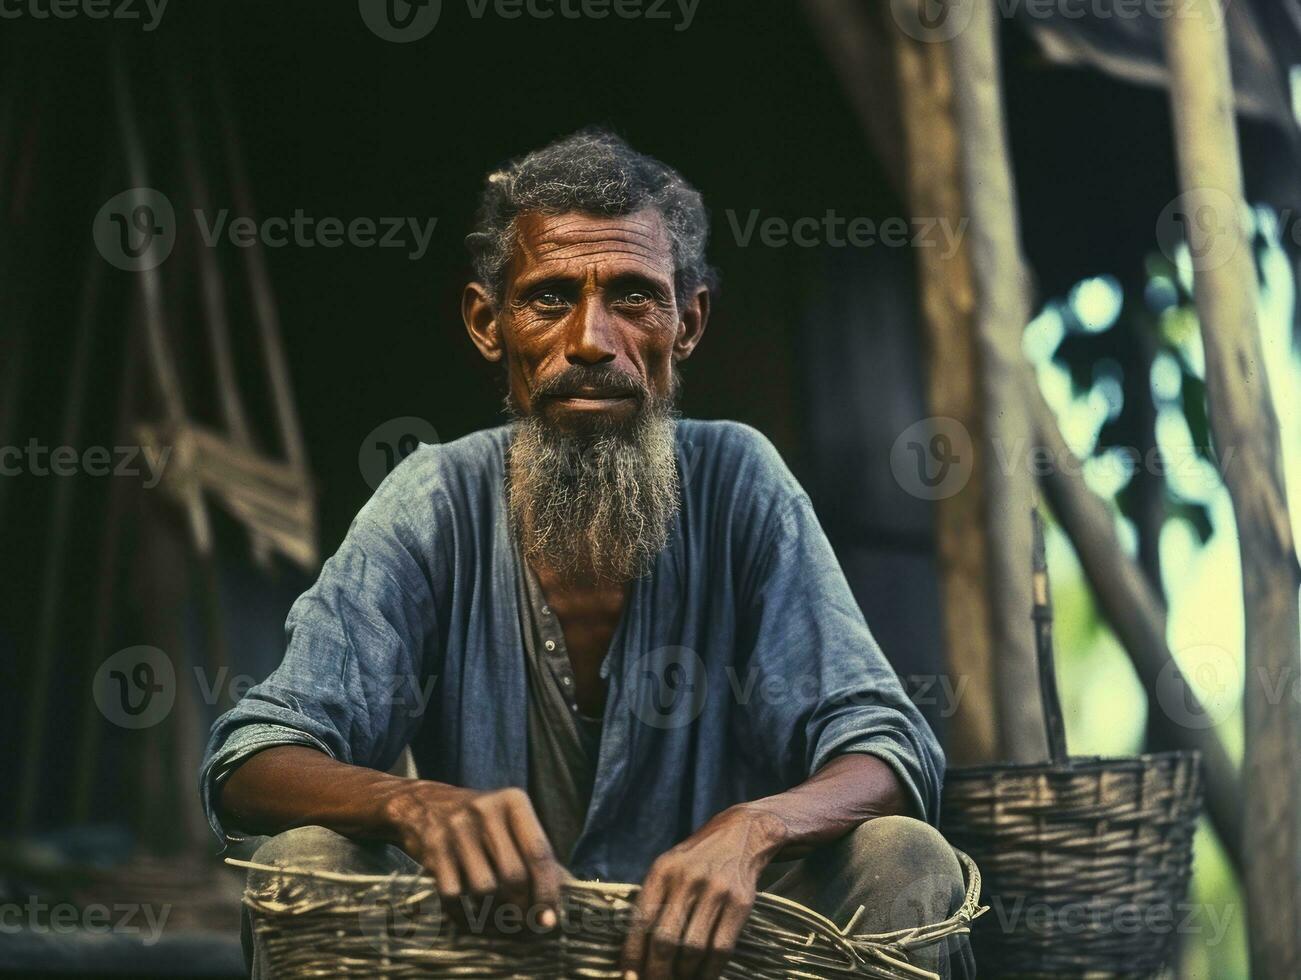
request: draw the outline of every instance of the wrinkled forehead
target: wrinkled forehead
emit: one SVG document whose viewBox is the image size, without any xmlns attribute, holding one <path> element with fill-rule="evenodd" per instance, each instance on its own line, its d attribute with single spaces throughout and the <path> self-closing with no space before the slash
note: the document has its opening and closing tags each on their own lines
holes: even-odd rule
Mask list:
<svg viewBox="0 0 1301 980">
<path fill-rule="evenodd" d="M 672 285 L 674 268 L 671 240 L 659 210 L 649 208 L 623 216 L 603 216 L 572 212 L 556 215 L 525 213 L 517 219 L 518 236 L 516 248 L 509 267 L 510 280 L 534 282 L 554 276 L 583 277 L 593 271 L 598 277 L 638 274 Z"/>
</svg>

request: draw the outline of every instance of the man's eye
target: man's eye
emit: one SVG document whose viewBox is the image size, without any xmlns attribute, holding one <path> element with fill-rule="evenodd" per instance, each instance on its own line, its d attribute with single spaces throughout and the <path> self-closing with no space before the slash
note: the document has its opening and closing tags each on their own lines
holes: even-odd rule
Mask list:
<svg viewBox="0 0 1301 980">
<path fill-rule="evenodd" d="M 541 292 L 533 295 L 533 302 L 538 306 L 552 309 L 562 307 L 566 304 L 563 297 L 553 292 Z"/>
<path fill-rule="evenodd" d="M 644 305 L 654 301 L 654 297 L 649 292 L 638 290 L 634 290 L 624 294 L 623 301 L 631 305 Z"/>
</svg>

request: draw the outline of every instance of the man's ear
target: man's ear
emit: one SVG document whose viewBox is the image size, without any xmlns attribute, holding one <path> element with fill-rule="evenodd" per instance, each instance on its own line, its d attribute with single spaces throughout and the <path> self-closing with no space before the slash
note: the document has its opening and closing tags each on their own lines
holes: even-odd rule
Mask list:
<svg viewBox="0 0 1301 980">
<path fill-rule="evenodd" d="M 504 352 L 499 324 L 497 318 L 497 309 L 486 287 L 476 281 L 467 284 L 463 292 L 461 306 L 462 317 L 471 339 L 483 357 L 491 362 L 500 361 Z"/>
<path fill-rule="evenodd" d="M 686 303 L 680 313 L 677 335 L 674 342 L 673 355 L 675 361 L 681 361 L 689 357 L 703 336 L 710 312 L 710 294 L 707 287 L 701 286 Z"/>
</svg>

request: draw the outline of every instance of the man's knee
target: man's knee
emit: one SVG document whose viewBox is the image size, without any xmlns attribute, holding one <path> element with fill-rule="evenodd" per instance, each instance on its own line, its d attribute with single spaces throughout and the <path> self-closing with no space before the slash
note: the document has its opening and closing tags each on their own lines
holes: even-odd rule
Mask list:
<svg viewBox="0 0 1301 980">
<path fill-rule="evenodd" d="M 944 920 L 961 904 L 964 893 L 964 876 L 954 851 L 937 829 L 921 821 L 903 816 L 886 816 L 867 821 L 841 840 L 836 859 L 872 913 L 874 931 L 891 931 Z"/>
<path fill-rule="evenodd" d="M 321 826 L 306 826 L 291 829 L 269 838 L 255 851 L 251 860 L 255 863 L 285 868 L 364 874 L 386 874 L 399 869 L 400 857 L 391 852 L 397 850 L 381 844 L 360 843 Z"/>
<path fill-rule="evenodd" d="M 843 839 L 849 861 L 870 867 L 896 867 L 902 870 L 951 871 L 960 877 L 961 869 L 951 847 L 939 831 L 928 823 L 907 816 L 891 815 L 866 821 Z"/>
</svg>

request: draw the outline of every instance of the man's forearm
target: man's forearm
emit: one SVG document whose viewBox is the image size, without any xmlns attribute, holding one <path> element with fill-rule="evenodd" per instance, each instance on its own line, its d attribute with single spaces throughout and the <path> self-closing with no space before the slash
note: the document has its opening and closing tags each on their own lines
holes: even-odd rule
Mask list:
<svg viewBox="0 0 1301 980">
<path fill-rule="evenodd" d="M 671 965 L 680 958 L 689 966 L 705 961 L 705 976 L 719 977 L 753 906 L 759 874 L 770 861 L 800 858 L 821 844 L 836 840 L 872 817 L 906 813 L 908 809 L 906 791 L 890 766 L 872 755 L 849 754 L 835 758 L 802 784 L 786 792 L 728 808 L 657 859 L 641 885 L 622 957 L 625 975 L 659 978 L 676 974 Z"/>
<path fill-rule="evenodd" d="M 226 780 L 221 789 L 220 802 L 223 815 L 240 828 L 253 833 L 275 834 L 295 827 L 317 825 L 354 838 L 396 842 L 398 834 L 393 817 L 412 781 L 366 768 L 340 762 L 319 751 L 301 745 L 285 745 L 268 748 L 246 759 Z"/>
<path fill-rule="evenodd" d="M 906 791 L 892 768 L 874 755 L 851 753 L 834 758 L 806 781 L 783 793 L 746 803 L 734 808 L 754 818 L 774 860 L 788 860 L 801 857 L 819 845 L 836 840 L 869 819 L 880 816 L 904 814 L 914 816 Z"/>
<path fill-rule="evenodd" d="M 525 793 L 521 789 L 473 790 L 425 780 L 408 779 L 338 762 L 323 753 L 303 746 L 276 746 L 249 757 L 224 783 L 220 801 L 223 812 L 249 831 L 274 834 L 299 826 L 319 825 L 346 836 L 395 843 L 434 876 L 441 901 L 451 915 L 460 916 L 464 910 L 457 905 L 464 896 L 496 895 L 519 908 L 541 908 L 540 926 L 547 930 L 556 924 L 560 885 L 565 875 Z"/>
</svg>

